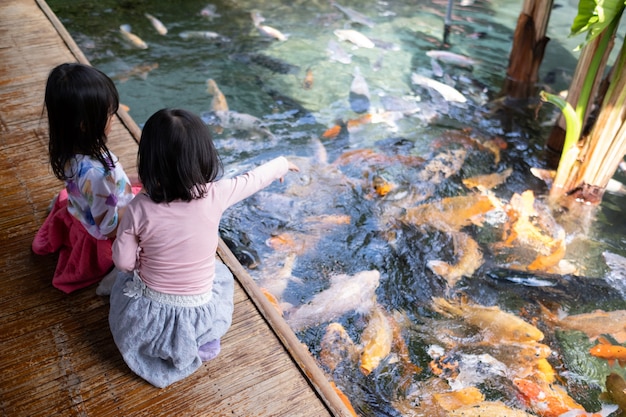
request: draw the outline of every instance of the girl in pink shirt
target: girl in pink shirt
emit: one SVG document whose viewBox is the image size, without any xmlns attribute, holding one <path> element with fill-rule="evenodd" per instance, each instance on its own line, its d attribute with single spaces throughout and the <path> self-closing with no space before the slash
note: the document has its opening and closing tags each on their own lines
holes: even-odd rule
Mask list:
<svg viewBox="0 0 626 417">
<path fill-rule="evenodd" d="M 111 291 L 109 323 L 116 344 L 131 370 L 157 387 L 165 387 L 191 374 L 205 361 L 214 358 L 220 352 L 220 340 L 232 323 L 234 283 L 232 273 L 215 257 L 219 238 L 218 228 L 222 214 L 227 208 L 280 179 L 290 170 L 297 171 L 297 167 L 281 156 L 235 178 L 221 179 L 222 165 L 207 127 L 197 115 L 181 109 L 162 109 L 150 117 L 144 126 L 139 146 L 138 170 L 144 189 L 129 204 L 119 226 L 113 249 L 113 259 L 120 272 Z"/>
</svg>

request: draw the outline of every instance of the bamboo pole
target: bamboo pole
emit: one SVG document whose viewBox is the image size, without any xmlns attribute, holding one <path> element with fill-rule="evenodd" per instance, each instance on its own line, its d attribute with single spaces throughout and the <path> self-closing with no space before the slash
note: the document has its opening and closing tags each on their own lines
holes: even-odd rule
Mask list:
<svg viewBox="0 0 626 417">
<path fill-rule="evenodd" d="M 525 0 L 515 30 L 512 49 L 510 54 L 506 80 L 503 89 L 502 95 L 515 99 L 527 99 L 535 95 L 535 91 L 538 78 L 538 71 L 544 56 L 546 46 L 549 40 L 546 36 L 553 0 Z"/>
</svg>

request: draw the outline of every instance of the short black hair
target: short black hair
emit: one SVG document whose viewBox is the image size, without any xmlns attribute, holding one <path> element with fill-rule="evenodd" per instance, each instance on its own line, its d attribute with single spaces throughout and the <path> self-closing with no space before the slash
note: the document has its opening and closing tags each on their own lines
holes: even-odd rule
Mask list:
<svg viewBox="0 0 626 417">
<path fill-rule="evenodd" d="M 166 108 L 158 111 L 149 118 L 143 128 L 139 145 L 138 160 L 138 172 L 144 188 L 152 200 L 157 203 L 179 200 L 188 201 L 206 196 L 206 184 L 215 180 L 222 174 L 223 166 L 213 142 L 209 128 L 198 116 L 188 110 Z"/>
<path fill-rule="evenodd" d="M 119 102 L 119 95 L 114 83 L 106 74 L 91 66 L 78 63 L 63 63 L 52 69 L 48 77 L 45 92 L 45 106 L 47 111 L 49 132 L 49 153 L 51 166 L 56 177 L 64 181 L 75 174 L 66 175 L 67 162 L 77 154 L 84 154 L 99 160 L 106 170 L 114 167 L 110 152 L 106 145 L 107 138 L 105 131 L 110 116 L 118 110 Z"/>
</svg>

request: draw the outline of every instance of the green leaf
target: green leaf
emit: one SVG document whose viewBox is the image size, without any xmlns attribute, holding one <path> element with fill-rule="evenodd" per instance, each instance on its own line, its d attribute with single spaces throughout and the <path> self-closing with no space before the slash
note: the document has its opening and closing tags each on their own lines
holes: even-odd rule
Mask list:
<svg viewBox="0 0 626 417">
<path fill-rule="evenodd" d="M 570 37 L 572 37 L 587 32 L 585 43 L 589 43 L 597 36 L 613 21 L 620 18 L 626 5 L 625 0 L 579 0 L 578 13 L 573 22 L 570 33 Z"/>
</svg>

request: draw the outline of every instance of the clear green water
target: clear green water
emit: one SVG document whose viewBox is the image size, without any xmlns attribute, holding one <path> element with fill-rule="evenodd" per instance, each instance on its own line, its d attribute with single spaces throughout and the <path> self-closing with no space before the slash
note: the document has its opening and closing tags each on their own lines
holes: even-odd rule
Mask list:
<svg viewBox="0 0 626 417">
<path fill-rule="evenodd" d="M 536 319 L 554 353 L 550 360 L 573 396 L 590 410 L 598 410 L 604 367 L 580 349 L 579 334 L 555 333 L 544 321 L 538 302 L 561 307 L 572 314 L 602 308 L 612 310 L 626 307 L 621 292 L 601 279 L 609 272 L 601 256 L 604 250 L 626 256 L 624 196 L 607 195 L 590 230 L 569 239 L 567 258 L 579 267 L 578 274 L 561 277 L 512 272 L 510 265 L 492 253 L 491 245 L 499 240 L 500 230 L 489 224 L 464 228 L 479 244 L 486 262 L 469 278 L 461 279 L 453 291 L 445 289 L 445 282 L 427 267 L 428 260 L 440 259 L 455 263 L 452 236 L 427 226 L 418 227 L 391 221 L 422 200 L 402 196 L 421 195 L 434 199 L 469 193 L 460 180 L 471 176 L 514 168 L 510 179 L 494 193 L 504 201 L 528 189 L 541 196 L 547 188 L 529 173 L 529 167 L 544 165 L 543 144 L 556 109 L 544 105 L 537 113 L 521 112 L 505 122 L 490 110 L 503 84 L 514 29 L 522 1 L 505 0 L 454 6 L 449 50 L 477 60 L 472 70 L 441 64 L 445 77 L 436 77 L 427 51 L 441 48 L 446 1 L 345 1 L 340 4 L 365 14 L 376 23 L 372 28 L 350 23 L 343 13 L 326 1 L 222 1 L 213 3 L 220 16 L 210 19 L 200 15 L 206 1 L 111 1 L 49 0 L 50 4 L 92 64 L 115 79 L 123 103 L 130 107 L 130 114 L 140 126 L 153 112 L 164 107 L 182 107 L 203 115 L 210 110 L 211 97 L 206 90 L 206 79 L 213 78 L 226 97 L 230 109 L 260 118 L 274 134 L 273 138 L 227 129 L 214 137 L 229 176 L 236 174 L 278 155 L 287 155 L 302 169 L 229 210 L 222 221 L 222 234 L 259 284 L 280 289 L 280 301 L 298 306 L 329 287 L 331 275 L 374 269 L 382 274 L 375 299 L 387 311 L 402 311 L 412 321 L 401 333 L 414 363 L 424 371 L 406 376 L 392 354 L 368 377 L 359 372 L 358 363 L 345 363 L 329 375 L 348 396 L 359 413 L 365 416 L 402 416 L 398 403 L 426 393 L 425 385 L 434 377 L 429 368 L 428 346 L 442 342 L 437 334 L 451 324 L 430 310 L 430 298 L 465 293 L 474 304 L 495 305 L 515 313 L 526 310 L 525 320 Z M 566 37 L 577 6 L 572 1 L 558 2 L 550 21 L 550 41 L 540 73 L 543 87 L 555 92 L 566 89 L 577 59 L 572 50 L 580 40 Z M 348 120 L 359 116 L 350 109 L 349 91 L 356 66 L 367 81 L 371 95 L 371 112 L 381 111 L 388 100 L 403 99 L 418 110 L 391 123 L 374 123 L 332 140 L 321 135 L 339 119 Z M 453 148 L 468 152 L 461 169 L 445 181 L 421 181 L 424 165 L 410 166 L 399 162 L 398 155 L 408 155 L 430 161 L 437 155 Z M 411 85 L 412 72 L 451 82 L 469 99 L 465 106 L 448 103 L 435 93 Z M 523 406 L 509 380 L 499 377 L 476 384 L 489 399 L 501 400 L 518 409 Z M 288 261 L 288 253 L 268 246 L 268 238 L 287 235 L 297 236 L 297 243 L 309 245 L 297 255 L 290 275 L 299 279 L 285 279 L 279 272 Z M 338 40 L 332 31 L 352 27 L 378 42 L 376 49 L 356 48 Z M 249 16 L 252 10 L 261 11 L 266 23 L 289 36 L 283 43 L 260 35 Z M 357 344 L 367 323 L 367 317 L 350 312 L 337 318 Z M 356 158 L 338 167 L 331 164 L 348 151 L 371 149 L 392 159 L 379 162 Z M 328 322 L 297 332 L 317 357 Z M 121 38 L 118 27 L 125 23 L 150 46 L 144 50 L 133 48 Z M 377 175 L 397 185 L 391 197 L 381 198 L 372 191 L 371 180 Z M 477 145 L 498 138 L 508 143 L 497 164 L 493 154 Z M 328 42 L 335 41 L 352 59 L 346 64 L 329 59 Z M 507 278 L 548 279 L 555 286 L 533 287 L 514 283 Z M 211 31 L 221 35 L 219 39 L 183 39 L 184 31 Z M 144 16 L 146 12 L 158 17 L 168 28 L 167 36 L 159 35 Z M 330 224 L 313 220 L 325 215 L 349 216 L 349 224 Z M 143 64 L 156 67 L 143 76 L 127 74 Z M 254 53 L 275 61 L 271 66 L 253 63 Z M 307 69 L 313 73 L 313 88 L 302 87 Z M 459 340 L 455 352 L 470 352 L 467 340 Z"/>
</svg>

